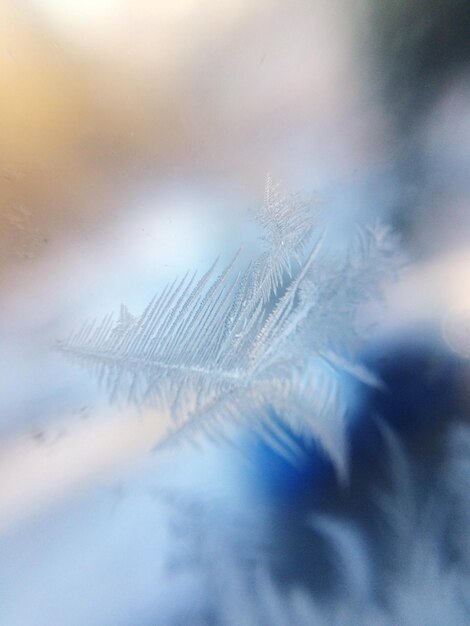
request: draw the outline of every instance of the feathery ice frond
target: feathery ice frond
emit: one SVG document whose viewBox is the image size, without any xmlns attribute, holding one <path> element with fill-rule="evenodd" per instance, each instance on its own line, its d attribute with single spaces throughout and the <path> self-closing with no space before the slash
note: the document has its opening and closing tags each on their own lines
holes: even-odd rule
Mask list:
<svg viewBox="0 0 470 626">
<path fill-rule="evenodd" d="M 287 194 L 282 192 L 279 184 L 274 183 L 268 175 L 265 191 L 265 199 L 263 209 L 256 215 L 255 220 L 263 229 L 266 234 L 263 238 L 266 248 L 265 252 L 258 261 L 255 279 L 257 290 L 266 302 L 277 289 L 282 286 L 285 273 L 292 275 L 295 266 L 303 262 L 303 254 L 311 239 L 314 222 L 310 207 L 303 202 L 296 194 Z"/>
<path fill-rule="evenodd" d="M 86 326 L 62 348 L 97 365 L 106 379 L 113 398 L 125 396 L 130 401 L 139 404 L 156 399 L 154 392 L 162 392 L 161 382 L 166 382 L 166 390 L 173 388 L 175 392 L 170 408 L 177 414 L 177 402 L 185 388 L 190 388 L 202 396 L 215 389 L 220 393 L 228 391 L 237 377 L 237 370 L 220 368 L 225 353 L 223 348 L 226 329 L 221 322 L 226 318 L 232 306 L 231 295 L 238 281 L 233 272 L 235 259 L 222 270 L 219 276 L 215 276 L 217 260 L 200 279 L 196 281 L 196 275 L 188 275 L 166 287 L 160 295 L 152 300 L 140 317 L 134 318 L 122 306 L 120 320 L 113 326 L 110 315 L 93 331 L 94 325 Z"/>
<path fill-rule="evenodd" d="M 264 207 L 255 219 L 265 229 L 264 248 L 259 258 L 244 269 L 239 267 L 238 255 L 216 275 L 217 261 L 199 279 L 195 273 L 176 280 L 152 300 L 141 315 L 134 317 L 123 305 L 117 323 L 110 314 L 100 323 L 87 324 L 67 341 L 60 344 L 62 350 L 85 361 L 108 387 L 111 397 L 139 404 L 163 405 L 175 419 L 176 429 L 163 444 L 199 431 L 225 436 L 230 425 L 250 418 L 250 428 L 266 432 L 270 404 L 290 429 L 295 420 L 294 432 L 317 437 L 340 466 L 341 437 L 332 437 L 333 412 L 341 422 L 342 413 L 334 403 L 330 406 L 330 425 L 317 385 L 316 376 L 309 365 L 316 358 L 332 365 L 335 345 L 348 350 L 356 339 L 355 312 L 360 303 L 378 295 L 381 279 L 393 268 L 391 239 L 384 230 L 366 231 L 360 235 L 358 243 L 345 259 L 331 258 L 323 250 L 323 236 L 314 233 L 311 211 L 296 196 L 283 194 L 268 178 Z M 309 410 L 298 400 L 302 396 L 311 398 L 313 389 L 318 397 Z M 291 455 L 291 442 L 277 436 L 276 440 L 283 439 L 285 453 Z M 336 363 L 347 362 L 340 353 Z"/>
</svg>

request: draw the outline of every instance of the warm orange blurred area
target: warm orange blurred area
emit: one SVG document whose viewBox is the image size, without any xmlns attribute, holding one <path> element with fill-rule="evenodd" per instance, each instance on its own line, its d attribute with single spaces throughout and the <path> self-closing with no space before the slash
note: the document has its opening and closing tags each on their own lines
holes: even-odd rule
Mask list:
<svg viewBox="0 0 470 626">
<path fill-rule="evenodd" d="M 67 37 L 68 33 L 54 28 L 39 11 L 19 10 L 15 2 L 5 2 L 0 8 L 0 35 L 3 45 L 0 78 L 0 164 L 1 180 L 0 247 L 3 266 L 15 258 L 30 258 L 40 254 L 51 238 L 63 229 L 86 230 L 111 208 L 116 190 L 132 169 L 151 162 L 155 168 L 177 143 L 178 128 L 175 89 L 159 75 L 159 92 L 155 97 L 144 81 L 126 60 L 122 47 L 114 49 L 121 55 L 119 59 L 106 57 L 105 51 L 76 47 Z"/>
</svg>

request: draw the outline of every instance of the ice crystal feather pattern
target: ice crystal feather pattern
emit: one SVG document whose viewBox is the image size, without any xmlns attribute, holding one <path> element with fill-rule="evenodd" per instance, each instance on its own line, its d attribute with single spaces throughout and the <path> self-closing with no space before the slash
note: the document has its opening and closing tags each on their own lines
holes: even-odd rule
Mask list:
<svg viewBox="0 0 470 626">
<path fill-rule="evenodd" d="M 255 219 L 264 231 L 262 253 L 246 268 L 240 268 L 239 253 L 222 270 L 218 260 L 201 276 L 188 273 L 155 296 L 141 315 L 134 318 L 124 305 L 116 322 L 111 313 L 100 322 L 87 323 L 67 341 L 59 343 L 62 350 L 83 360 L 107 386 L 112 399 L 141 404 L 158 404 L 170 411 L 176 426 L 161 445 L 201 432 L 226 438 L 232 425 L 242 421 L 275 444 L 290 458 L 297 454 L 291 443 L 269 424 L 268 405 L 300 436 L 317 438 L 340 467 L 342 462 L 341 410 L 335 398 L 334 380 L 320 382 L 314 363 L 321 362 L 356 370 L 346 357 L 357 339 L 354 322 L 357 305 L 378 295 L 381 282 L 393 266 L 394 246 L 389 231 L 381 227 L 360 232 L 347 258 L 327 254 L 322 248 L 324 236 L 317 228 L 310 208 L 295 195 L 285 193 L 268 177 L 264 205 Z M 298 398 L 312 396 L 316 398 L 300 411 Z"/>
</svg>

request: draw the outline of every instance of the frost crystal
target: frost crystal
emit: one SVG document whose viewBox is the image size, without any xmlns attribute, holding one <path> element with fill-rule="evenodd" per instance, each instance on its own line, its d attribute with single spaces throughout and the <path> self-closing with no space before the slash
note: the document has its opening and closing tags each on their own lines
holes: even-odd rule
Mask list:
<svg viewBox="0 0 470 626">
<path fill-rule="evenodd" d="M 155 296 L 141 315 L 134 318 L 123 305 L 117 322 L 110 313 L 99 323 L 88 323 L 59 348 L 87 362 L 106 384 L 113 399 L 123 399 L 139 405 L 147 404 L 164 406 L 175 419 L 175 428 L 160 445 L 195 436 L 200 432 L 227 439 L 232 426 L 242 423 L 265 438 L 294 463 L 297 451 L 287 432 L 297 437 L 318 439 L 340 469 L 343 460 L 342 415 L 333 377 L 325 382 L 324 366 L 331 368 L 346 367 L 350 373 L 357 369 L 346 357 L 357 340 L 354 321 L 358 305 L 378 296 L 381 281 L 393 264 L 393 247 L 387 229 L 379 228 L 362 231 L 349 253 L 343 258 L 326 254 L 323 247 L 324 235 L 314 228 L 314 219 L 310 210 L 297 196 L 285 194 L 268 177 L 264 206 L 255 219 L 264 229 L 264 250 L 247 268 L 239 268 L 238 255 L 217 273 L 218 260 L 200 277 L 188 273 Z M 281 432 L 268 420 L 273 409 L 288 429 Z"/>
</svg>

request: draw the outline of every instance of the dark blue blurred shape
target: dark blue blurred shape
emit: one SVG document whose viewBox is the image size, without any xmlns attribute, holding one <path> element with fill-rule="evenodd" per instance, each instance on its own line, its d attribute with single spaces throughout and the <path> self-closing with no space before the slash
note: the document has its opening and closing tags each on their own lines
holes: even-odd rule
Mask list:
<svg viewBox="0 0 470 626">
<path fill-rule="evenodd" d="M 329 490 L 336 484 L 336 472 L 332 461 L 320 445 L 314 440 L 308 442 L 288 431 L 288 426 L 279 418 L 275 411 L 271 408 L 268 412 L 272 428 L 270 428 L 269 437 L 264 438 L 258 437 L 247 445 L 247 454 L 254 462 L 258 483 L 264 495 L 274 504 L 280 499 L 284 506 L 297 508 L 303 505 L 306 497 L 311 505 L 320 504 L 328 494 Z M 280 454 L 270 443 L 272 436 L 276 437 L 276 433 L 281 433 L 284 438 L 290 438 L 297 451 L 295 463 L 289 458 Z"/>
<path fill-rule="evenodd" d="M 358 380 L 347 373 L 341 374 L 349 397 L 347 434 L 352 480 L 386 461 L 387 444 L 384 438 L 382 425 L 390 427 L 405 445 L 422 447 L 434 438 L 436 434 L 461 408 L 463 372 L 468 365 L 447 350 L 436 332 L 412 329 L 401 335 L 374 341 L 360 354 L 360 362 L 370 370 L 384 385 L 372 386 Z M 323 507 L 340 487 L 333 464 L 319 444 L 305 441 L 288 431 L 272 410 L 271 417 L 277 430 L 283 429 L 284 436 L 288 435 L 302 453 L 300 462 L 294 464 L 282 456 L 266 441 L 260 439 L 250 445 L 249 454 L 254 459 L 259 485 L 267 498 L 283 501 L 286 506 L 303 508 L 306 503 L 311 508 Z"/>
<path fill-rule="evenodd" d="M 270 415 L 272 425 L 266 437 L 259 436 L 247 446 L 246 451 L 253 463 L 248 483 L 255 486 L 255 494 L 271 513 L 271 534 L 266 539 L 269 543 L 273 570 L 278 580 L 287 585 L 299 584 L 324 597 L 330 596 L 341 582 L 335 562 L 331 555 L 331 546 L 311 523 L 316 514 L 330 516 L 361 528 L 367 537 L 369 557 L 375 561 L 380 571 L 394 561 L 383 538 L 384 526 L 383 512 L 377 504 L 376 494 L 390 489 L 397 459 L 394 441 L 404 453 L 413 479 L 422 494 L 426 486 L 420 483 L 435 472 L 445 439 L 445 431 L 455 417 L 460 417 L 468 409 L 462 402 L 468 364 L 449 352 L 436 333 L 413 329 L 408 333 L 371 342 L 360 356 L 360 361 L 382 384 L 376 385 L 368 384 L 345 372 L 340 374 L 348 400 L 347 429 L 349 468 L 347 484 L 338 480 L 334 465 L 320 445 L 314 441 L 306 441 L 292 433 L 272 410 Z M 293 460 L 280 452 L 278 444 L 290 436 L 291 448 L 299 452 Z"/>
</svg>

